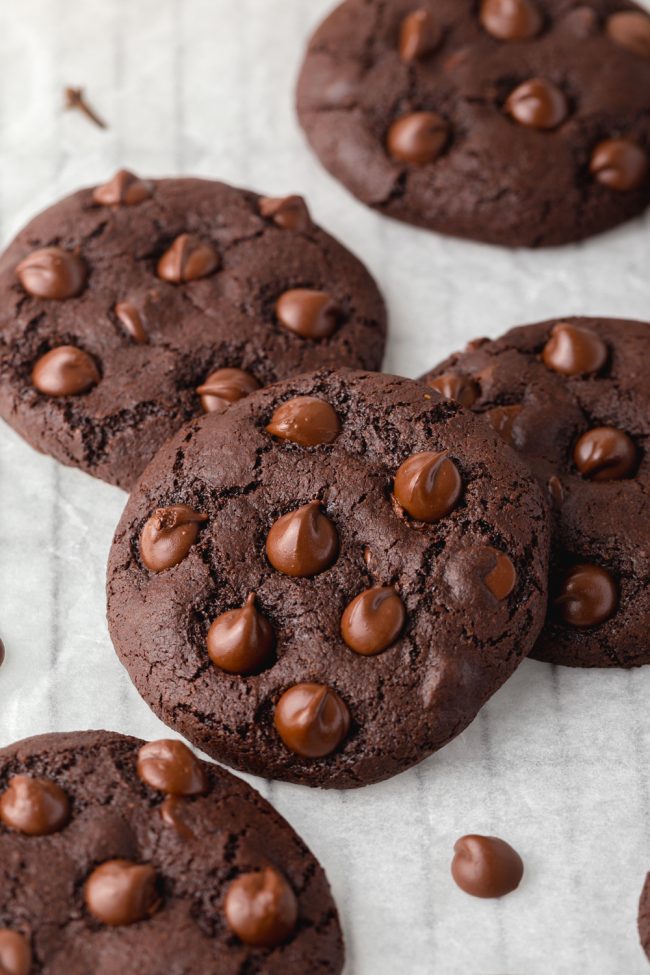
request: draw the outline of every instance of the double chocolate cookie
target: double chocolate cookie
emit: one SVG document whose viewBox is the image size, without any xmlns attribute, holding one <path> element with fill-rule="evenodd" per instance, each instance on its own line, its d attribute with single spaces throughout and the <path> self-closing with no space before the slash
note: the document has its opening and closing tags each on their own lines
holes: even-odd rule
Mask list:
<svg viewBox="0 0 650 975">
<path fill-rule="evenodd" d="M 158 449 L 186 420 L 205 411 L 220 411 L 262 385 L 320 366 L 380 367 L 385 337 L 385 310 L 375 284 L 357 259 L 313 223 L 302 198 L 270 199 L 212 181 L 189 179 L 144 181 L 122 170 L 106 185 L 77 192 L 37 217 L 22 231 L 0 259 L 0 415 L 37 449 L 121 487 L 129 488 Z"/>
<path fill-rule="evenodd" d="M 543 621 L 546 602 L 548 523 L 543 495 L 523 463 L 475 416 L 417 383 L 396 377 L 342 370 L 317 372 L 255 393 L 223 414 L 192 421 L 161 451 L 136 485 L 117 530 L 109 561 L 108 614 L 112 639 L 138 690 L 162 719 L 219 760 L 254 773 L 316 786 L 353 787 L 384 779 L 418 762 L 462 731 L 530 649 Z"/>
<path fill-rule="evenodd" d="M 650 201 L 650 16 L 626 0 L 345 0 L 318 29 L 310 43 L 298 86 L 298 114 L 310 142 L 326 168 L 363 202 L 390 216 L 440 232 L 510 246 L 555 245 L 577 240 L 609 228 L 642 211 Z"/>
<path fill-rule="evenodd" d="M 647 366 L 650 356 L 650 324 L 610 319 L 571 318 L 515 328 L 493 342 L 483 338 L 470 343 L 466 350 L 449 358 L 424 377 L 432 388 L 480 413 L 502 437 L 519 451 L 548 495 L 554 515 L 549 617 L 532 656 L 557 663 L 578 666 L 632 666 L 649 663 L 650 585 L 650 381 Z"/>
<path fill-rule="evenodd" d="M 638 930 L 642 948 L 650 961 L 650 874 L 648 874 L 645 881 L 639 904 L 638 917 Z"/>
<path fill-rule="evenodd" d="M 12 975 L 114 975 L 118 972 L 136 972 L 140 975 L 204 975 L 217 971 L 222 975 L 303 975 L 307 972 L 341 973 L 344 950 L 337 913 L 323 869 L 289 825 L 251 787 L 218 767 L 199 761 L 181 741 L 144 742 L 105 731 L 38 736 L 0 750 L 0 972 Z"/>
</svg>

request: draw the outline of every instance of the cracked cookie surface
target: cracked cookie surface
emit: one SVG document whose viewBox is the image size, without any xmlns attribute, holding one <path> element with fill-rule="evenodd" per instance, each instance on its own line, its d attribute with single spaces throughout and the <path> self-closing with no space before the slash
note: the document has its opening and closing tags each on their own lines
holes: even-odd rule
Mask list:
<svg viewBox="0 0 650 975">
<path fill-rule="evenodd" d="M 116 532 L 108 569 L 108 619 L 115 648 L 141 695 L 163 720 L 219 760 L 257 774 L 318 786 L 353 787 L 384 779 L 418 762 L 461 732 L 528 652 L 541 626 L 546 606 L 548 515 L 543 495 L 521 461 L 477 417 L 412 381 L 373 373 L 324 370 L 256 392 L 224 414 L 192 421 L 161 451 L 136 485 Z"/>
<path fill-rule="evenodd" d="M 220 409 L 258 387 L 319 366 L 380 367 L 385 337 L 385 310 L 376 286 L 360 262 L 312 222 L 301 198 L 269 199 L 213 181 L 190 179 L 143 181 L 123 171 L 105 186 L 78 192 L 34 218 L 0 257 L 0 415 L 37 449 L 121 487 L 129 488 L 161 445 L 188 419 L 210 409 Z"/>
<path fill-rule="evenodd" d="M 622 0 L 481 0 L 347 0 L 326 19 L 311 39 L 297 89 L 298 116 L 309 140 L 324 166 L 362 201 L 386 215 L 440 232 L 508 246 L 556 245 L 578 240 L 607 229 L 643 211 L 650 199 L 650 17 L 636 5 Z"/>
</svg>

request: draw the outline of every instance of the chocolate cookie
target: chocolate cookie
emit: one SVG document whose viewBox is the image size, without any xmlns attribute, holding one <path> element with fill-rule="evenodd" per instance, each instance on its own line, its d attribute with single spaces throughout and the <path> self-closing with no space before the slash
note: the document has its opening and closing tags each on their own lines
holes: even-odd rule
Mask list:
<svg viewBox="0 0 650 975">
<path fill-rule="evenodd" d="M 181 741 L 144 742 L 107 731 L 46 735 L 25 740 L 0 751 L 0 972 L 10 975 L 108 975 L 137 971 L 138 975 L 202 975 L 218 971 L 222 975 L 303 975 L 307 972 L 341 973 L 344 950 L 337 913 L 323 869 L 289 825 L 248 785 L 216 766 L 199 761 Z"/>
<path fill-rule="evenodd" d="M 648 874 L 645 881 L 639 904 L 638 919 L 638 930 L 641 943 L 644 951 L 650 961 L 650 874 Z"/>
<path fill-rule="evenodd" d="M 17 237 L 0 259 L 0 414 L 37 449 L 121 487 L 129 488 L 158 449 L 186 420 L 205 411 L 220 411 L 260 386 L 321 366 L 380 367 L 385 337 L 385 310 L 376 286 L 359 261 L 312 222 L 302 198 L 269 199 L 213 181 L 190 179 L 143 181 L 122 170 L 106 186 L 79 191 L 37 217 Z"/>
<path fill-rule="evenodd" d="M 108 609 L 111 634 L 120 657 L 145 700 L 166 721 L 219 760 L 254 773 L 316 786 L 353 787 L 384 779 L 416 763 L 460 733 L 531 648 L 545 613 L 548 529 L 545 499 L 524 466 L 477 417 L 407 379 L 343 370 L 318 372 L 255 393 L 224 414 L 191 421 L 157 456 L 136 486 L 117 530 L 109 562 Z"/>
<path fill-rule="evenodd" d="M 650 17 L 635 4 L 622 0 L 435 0 L 347 0 L 333 12 L 312 37 L 298 85 L 297 102 L 300 121 L 320 161 L 361 201 L 394 218 L 445 233 L 508 246 L 555 245 L 577 240 L 607 229 L 641 212 L 650 201 Z"/>
<path fill-rule="evenodd" d="M 515 328 L 493 342 L 483 338 L 469 344 L 466 350 L 449 358 L 425 377 L 434 389 L 482 414 L 507 442 L 522 454 L 551 501 L 554 517 L 549 613 L 547 624 L 531 656 L 557 663 L 578 666 L 634 666 L 650 662 L 648 631 L 650 624 L 650 383 L 647 366 L 650 355 L 650 324 L 612 319 L 571 318 Z"/>
</svg>

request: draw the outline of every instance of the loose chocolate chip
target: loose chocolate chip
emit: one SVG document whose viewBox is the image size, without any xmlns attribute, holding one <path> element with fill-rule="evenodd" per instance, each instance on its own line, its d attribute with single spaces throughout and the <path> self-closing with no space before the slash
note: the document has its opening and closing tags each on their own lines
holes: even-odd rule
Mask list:
<svg viewBox="0 0 650 975">
<path fill-rule="evenodd" d="M 84 886 L 84 895 L 87 908 L 94 917 L 104 924 L 112 926 L 122 926 L 141 921 L 154 914 L 162 902 L 157 889 L 156 871 L 153 866 L 136 864 L 126 860 L 117 859 L 104 862 L 91 873 Z"/>
<path fill-rule="evenodd" d="M 539 10 L 531 0 L 482 0 L 480 12 L 480 20 L 484 29 L 495 38 L 506 41 L 525 40 L 532 38 L 539 32 L 542 25 L 542 20 Z"/>
<path fill-rule="evenodd" d="M 289 400 L 279 406 L 274 412 L 270 422 L 266 427 L 267 432 L 280 439 L 308 447 L 332 443 L 338 436 L 341 430 L 340 422 L 334 409 L 326 401 L 310 396 L 300 396 Z"/>
<path fill-rule="evenodd" d="M 287 748 L 300 756 L 308 758 L 319 758 L 330 754 L 338 748 L 349 732 L 350 718 L 348 707 L 333 689 L 324 685 L 313 683 L 304 683 L 293 686 L 283 693 L 276 706 L 274 722 L 276 729 Z"/>
<path fill-rule="evenodd" d="M 143 181 L 129 171 L 122 169 L 117 172 L 112 179 L 103 185 L 96 188 L 93 192 L 93 200 L 96 204 L 106 206 L 135 206 L 152 197 L 152 188 L 150 184 Z"/>
<path fill-rule="evenodd" d="M 506 842 L 496 837 L 475 835 L 468 835 L 459 839 L 454 846 L 455 855 L 452 862 L 451 871 L 454 880 L 461 889 L 472 896 L 483 898 L 496 898 L 501 897 L 515 890 L 519 885 L 523 876 L 524 868 L 522 860 L 518 853 Z"/>
<path fill-rule="evenodd" d="M 295 929 L 298 916 L 298 906 L 295 894 L 285 878 L 274 868 L 265 869 L 240 875 L 230 885 L 225 897 L 224 910 L 228 926 L 243 943 L 256 947 L 274 948 L 285 942 Z"/>
<path fill-rule="evenodd" d="M 470 378 L 451 373 L 428 379 L 427 385 L 441 394 L 444 398 L 452 400 L 466 407 L 471 407 L 476 401 L 480 393 L 478 384 Z"/>
<path fill-rule="evenodd" d="M 286 230 L 304 232 L 311 228 L 312 222 L 308 208 L 302 196 L 292 195 L 281 198 L 261 198 L 259 202 L 259 210 L 262 217 L 270 219 L 279 227 Z"/>
<path fill-rule="evenodd" d="M 610 573 L 601 567 L 593 564 L 579 564 L 572 567 L 566 574 L 562 582 L 560 590 L 554 602 L 555 609 L 562 620 L 569 625 L 578 628 L 586 628 L 603 623 L 613 615 L 618 605 L 618 588 Z"/>
<path fill-rule="evenodd" d="M 293 289 L 282 294 L 276 303 L 276 315 L 282 326 L 303 338 L 317 340 L 330 337 L 337 327 L 341 312 L 337 305 L 328 293 L 322 291 L 306 289 Z"/>
<path fill-rule="evenodd" d="M 7 827 L 30 836 L 43 836 L 52 834 L 62 829 L 70 818 L 70 802 L 64 791 L 54 781 L 23 775 L 15 775 L 9 781 L 7 788 L 0 798 L 0 821 Z"/>
<path fill-rule="evenodd" d="M 40 392 L 48 396 L 57 397 L 79 395 L 86 392 L 99 383 L 101 376 L 93 359 L 85 351 L 73 346 L 66 345 L 52 349 L 37 360 L 33 368 L 31 378 L 33 386 Z"/>
<path fill-rule="evenodd" d="M 141 780 L 153 789 L 175 796 L 192 796 L 201 794 L 206 791 L 207 781 L 203 766 L 190 749 L 181 741 L 168 739 L 148 742 L 139 749 L 137 760 L 137 773 Z"/>
<path fill-rule="evenodd" d="M 500 406 L 496 407 L 486 412 L 485 417 L 488 421 L 496 433 L 509 445 L 513 445 L 514 441 L 514 427 L 517 419 L 523 411 L 523 406 L 519 404 L 512 404 L 514 405 Z"/>
<path fill-rule="evenodd" d="M 266 553 L 271 564 L 276 570 L 293 577 L 310 577 L 318 574 L 330 566 L 338 554 L 339 543 L 336 529 L 330 520 L 322 513 L 320 502 L 315 500 L 283 516 L 274 523 L 268 535 L 266 543 Z"/>
<path fill-rule="evenodd" d="M 58 247 L 46 247 L 32 252 L 17 265 L 16 274 L 24 290 L 35 297 L 54 300 L 65 300 L 79 295 L 86 283 L 87 270 L 83 261 L 78 255 Z"/>
<path fill-rule="evenodd" d="M 343 614 L 341 622 L 341 631 L 344 641 L 350 649 L 361 655 L 374 655 L 387 649 L 398 639 L 406 620 L 405 606 L 393 587 L 373 587 L 361 593 L 348 605 Z"/>
<path fill-rule="evenodd" d="M 435 161 L 442 153 L 449 140 L 450 130 L 448 123 L 439 115 L 433 112 L 421 111 L 406 115 L 396 120 L 389 129 L 387 139 L 388 152 L 395 161 L 421 166 Z"/>
<path fill-rule="evenodd" d="M 439 25 L 433 18 L 429 11 L 425 9 L 418 9 L 409 14 L 403 19 L 400 30 L 399 45 L 399 53 L 403 62 L 410 63 L 431 54 L 439 45 L 442 39 L 442 31 Z"/>
<path fill-rule="evenodd" d="M 203 409 L 206 413 L 215 412 L 222 412 L 234 403 L 260 388 L 256 379 L 249 373 L 243 370 L 234 368 L 224 368 L 211 373 L 202 385 L 197 388 L 196 392 L 200 396 Z"/>
<path fill-rule="evenodd" d="M 489 547 L 489 551 L 493 559 L 493 566 L 483 578 L 484 583 L 495 599 L 501 601 L 505 599 L 512 593 L 517 581 L 517 574 L 511 559 L 506 555 L 495 548 Z"/>
<path fill-rule="evenodd" d="M 645 183 L 648 174 L 649 164 L 648 156 L 644 150 L 633 141 L 626 139 L 609 139 L 598 144 L 593 151 L 590 162 L 590 171 L 597 181 L 610 189 L 623 192 L 638 189 Z"/>
<path fill-rule="evenodd" d="M 190 234 L 185 233 L 176 238 L 173 243 L 160 259 L 157 266 L 157 273 L 160 278 L 174 284 L 186 283 L 209 276 L 220 267 L 220 256 L 211 245 Z"/>
<path fill-rule="evenodd" d="M 558 87 L 543 78 L 533 78 L 519 85 L 509 96 L 505 104 L 505 109 L 510 116 L 523 126 L 539 129 L 548 130 L 558 127 L 566 118 L 568 114 L 568 105 L 566 97 Z"/>
<path fill-rule="evenodd" d="M 610 38 L 618 45 L 643 58 L 650 58 L 650 17 L 643 12 L 621 11 L 610 16 L 607 20 L 606 31 Z"/>
<path fill-rule="evenodd" d="M 138 344 L 147 344 L 149 340 L 143 325 L 142 317 L 136 306 L 127 300 L 116 304 L 115 309 L 115 314 L 129 336 Z"/>
<path fill-rule="evenodd" d="M 582 475 L 594 481 L 605 481 L 631 477 L 636 470 L 638 462 L 638 454 L 636 446 L 627 433 L 613 427 L 598 427 L 588 431 L 580 437 L 575 446 L 573 454 L 574 463 Z"/>
<path fill-rule="evenodd" d="M 29 975 L 32 969 L 32 954 L 29 943 L 23 935 L 18 932 L 8 929 L 0 929 L 0 975 Z"/>
<path fill-rule="evenodd" d="M 221 614 L 210 626 L 207 636 L 207 649 L 212 663 L 217 667 L 229 673 L 243 675 L 257 673 L 267 665 L 275 649 L 275 635 L 271 624 L 257 609 L 255 603 L 255 593 L 250 593 L 244 606 Z"/>
<path fill-rule="evenodd" d="M 169 507 L 156 509 L 145 524 L 140 537 L 140 552 L 145 566 L 152 571 L 159 572 L 170 568 L 182 562 L 189 552 L 197 537 L 199 524 L 207 520 L 207 515 L 196 512 L 191 507 L 184 505 L 173 505 Z"/>
<path fill-rule="evenodd" d="M 599 372 L 607 362 L 608 350 L 602 339 L 592 331 L 567 323 L 557 323 L 551 331 L 551 335 L 542 352 L 542 360 L 547 367 L 565 376 L 573 376 L 593 374 Z"/>
<path fill-rule="evenodd" d="M 161 817 L 165 825 L 175 830 L 177 835 L 186 840 L 192 840 L 196 839 L 195 834 L 185 821 L 183 815 L 186 804 L 182 804 L 178 797 L 170 795 L 162 803 L 160 807 Z"/>
<path fill-rule="evenodd" d="M 453 461 L 448 458 L 446 451 L 417 453 L 408 458 L 400 467 L 395 476 L 393 493 L 396 501 L 414 519 L 430 523 L 437 521 L 447 515 L 455 508 L 462 491 L 462 482 L 458 470 Z"/>
</svg>

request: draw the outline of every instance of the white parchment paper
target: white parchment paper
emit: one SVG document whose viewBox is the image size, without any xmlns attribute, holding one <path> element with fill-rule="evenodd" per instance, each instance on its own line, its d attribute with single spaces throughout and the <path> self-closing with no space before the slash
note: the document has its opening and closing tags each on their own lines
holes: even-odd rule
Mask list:
<svg viewBox="0 0 650 975">
<path fill-rule="evenodd" d="M 293 113 L 293 85 L 306 38 L 333 2 L 322 0 L 0 0 L 0 235 L 3 245 L 34 212 L 82 185 L 105 180 L 120 165 L 147 175 L 195 174 L 220 178 L 268 193 L 305 193 L 316 219 L 363 257 L 380 282 L 389 306 L 392 326 L 386 369 L 412 376 L 478 334 L 495 335 L 514 324 L 577 313 L 650 318 L 650 221 L 647 217 L 583 245 L 532 253 L 509 251 L 433 236 L 384 220 L 351 199 L 323 170 L 304 145 Z M 466 732 L 440 754 L 387 783 L 351 793 L 323 793 L 261 780 L 250 780 L 287 816 L 326 866 L 344 922 L 348 951 L 347 975 L 640 975 L 649 971 L 635 934 L 637 901 L 650 862 L 648 668 L 629 673 L 566 670 L 527 661 Z M 112 533 L 126 498 L 118 491 L 39 456 L 3 425 L 0 429 L 0 632 L 8 651 L 0 675 L 0 744 L 44 731 L 103 727 L 146 737 L 162 736 L 166 731 L 140 700 L 112 651 L 104 619 L 104 568 Z M 465 832 L 493 833 L 511 841 L 526 861 L 525 879 L 517 892 L 499 902 L 472 900 L 456 888 L 448 875 L 453 842 Z M 76 113 L 62 113 L 62 88 L 80 84 L 111 127 L 103 133 Z"/>
</svg>

